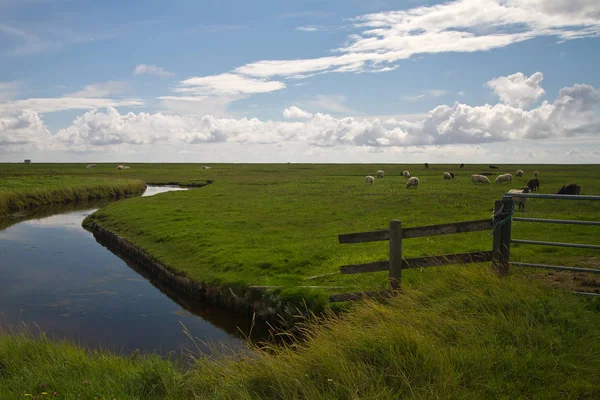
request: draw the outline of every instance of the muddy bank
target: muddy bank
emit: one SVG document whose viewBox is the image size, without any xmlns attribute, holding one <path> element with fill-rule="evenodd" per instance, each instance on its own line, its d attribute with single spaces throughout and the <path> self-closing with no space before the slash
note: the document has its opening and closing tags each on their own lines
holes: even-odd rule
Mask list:
<svg viewBox="0 0 600 400">
<path fill-rule="evenodd" d="M 85 227 L 92 232 L 96 240 L 102 245 L 121 258 L 135 263 L 141 274 L 166 291 L 174 291 L 182 293 L 187 296 L 229 309 L 238 313 L 253 315 L 258 319 L 275 323 L 281 322 L 277 316 L 279 310 L 273 308 L 272 301 L 267 301 L 264 297 L 265 289 L 241 288 L 234 288 L 226 286 L 211 285 L 194 281 L 182 273 L 173 271 L 121 237 L 93 222 Z"/>
</svg>

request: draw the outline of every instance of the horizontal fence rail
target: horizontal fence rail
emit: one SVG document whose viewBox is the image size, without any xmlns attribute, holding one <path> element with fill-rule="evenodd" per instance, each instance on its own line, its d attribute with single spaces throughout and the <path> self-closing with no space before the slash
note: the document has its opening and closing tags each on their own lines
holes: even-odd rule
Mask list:
<svg viewBox="0 0 600 400">
<path fill-rule="evenodd" d="M 456 264 L 464 264 L 491 261 L 492 257 L 492 251 L 480 251 L 476 252 L 449 254 L 438 256 L 431 256 L 403 259 L 401 269 L 420 268 Z M 344 274 L 367 273 L 385 271 L 389 270 L 389 260 L 383 260 L 369 263 L 345 265 L 340 267 L 340 272 Z"/>
<path fill-rule="evenodd" d="M 514 217 L 511 220 L 516 221 L 543 223 L 566 224 L 580 225 L 595 226 L 600 226 L 600 222 L 594 221 L 570 220 L 543 219 Z"/>
<path fill-rule="evenodd" d="M 600 269 L 582 268 L 574 267 L 558 266 L 542 264 L 524 263 L 516 262 L 512 262 L 509 264 L 516 266 L 523 267 L 536 268 L 549 269 L 563 271 L 577 272 L 594 273 L 600 274 Z"/>
<path fill-rule="evenodd" d="M 580 244 L 567 243 L 555 242 L 538 241 L 526 240 L 519 240 L 513 239 L 509 241 L 512 243 L 522 244 L 541 245 L 549 246 L 564 247 L 578 248 L 595 249 L 600 249 L 600 245 Z"/>
<path fill-rule="evenodd" d="M 550 199 L 573 200 L 600 200 L 600 196 L 580 195 L 569 195 L 547 194 L 520 193 L 507 193 L 503 196 L 508 197 L 522 197 L 529 198 Z"/>
<path fill-rule="evenodd" d="M 453 223 L 406 228 L 402 229 L 402 239 L 421 237 L 480 231 L 491 230 L 493 226 L 492 219 L 479 220 Z M 339 243 L 344 244 L 358 243 L 390 240 L 389 229 L 382 230 L 344 234 L 338 235 Z"/>
</svg>

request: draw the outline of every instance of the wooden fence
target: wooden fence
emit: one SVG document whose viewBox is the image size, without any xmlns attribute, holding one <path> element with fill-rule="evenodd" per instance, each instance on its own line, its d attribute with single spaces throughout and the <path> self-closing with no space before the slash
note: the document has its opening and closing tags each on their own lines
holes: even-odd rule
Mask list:
<svg viewBox="0 0 600 400">
<path fill-rule="evenodd" d="M 389 281 L 392 291 L 345 293 L 330 296 L 330 302 L 349 301 L 379 295 L 388 295 L 400 287 L 403 269 L 417 268 L 491 261 L 493 269 L 500 275 L 508 275 L 511 265 L 524 267 L 543 268 L 581 272 L 600 273 L 600 269 L 593 269 L 525 263 L 510 262 L 510 243 L 600 249 L 598 245 L 546 242 L 512 239 L 512 221 L 544 223 L 589 225 L 600 226 L 600 222 L 523 218 L 513 217 L 515 209 L 514 197 L 575 200 L 600 200 L 600 196 L 583 196 L 532 194 L 509 194 L 495 202 L 493 219 L 489 219 L 407 228 L 403 229 L 401 220 L 392 220 L 389 224 L 389 229 L 338 235 L 339 244 L 349 244 L 379 241 L 389 241 L 389 259 L 362 264 L 345 265 L 340 267 L 340 273 L 347 274 L 389 271 Z M 492 250 L 403 259 L 402 257 L 403 239 L 470 232 L 492 230 L 493 238 Z"/>
<path fill-rule="evenodd" d="M 385 260 L 362 264 L 347 265 L 340 267 L 341 273 L 346 274 L 362 273 L 384 271 L 389 271 L 389 280 L 392 290 L 398 289 L 400 286 L 403 269 L 439 266 L 453 264 L 462 264 L 489 261 L 493 259 L 494 251 L 482 251 L 403 259 L 402 255 L 403 239 L 470 232 L 492 230 L 494 222 L 490 219 L 479 220 L 408 228 L 402 228 L 402 222 L 398 220 L 390 220 L 389 229 L 366 232 L 343 234 L 338 236 L 339 243 L 343 244 L 360 243 L 378 241 L 389 241 L 389 260 Z M 343 293 L 330 296 L 330 302 L 348 301 L 376 295 L 388 295 L 389 291 L 377 292 Z"/>
</svg>

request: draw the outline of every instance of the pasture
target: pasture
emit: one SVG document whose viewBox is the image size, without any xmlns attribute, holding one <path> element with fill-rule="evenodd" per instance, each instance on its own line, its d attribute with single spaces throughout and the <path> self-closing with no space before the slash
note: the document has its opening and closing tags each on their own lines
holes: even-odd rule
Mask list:
<svg viewBox="0 0 600 400">
<path fill-rule="evenodd" d="M 57 391 L 58 398 L 142 398 L 153 399 L 206 398 L 386 398 L 595 398 L 599 397 L 600 339 L 600 302 L 549 288 L 546 280 L 562 289 L 597 290 L 597 282 L 587 275 L 511 269 L 509 278 L 497 278 L 487 263 L 403 271 L 403 291 L 391 300 L 350 304 L 352 312 L 340 315 L 328 314 L 323 321 L 310 321 L 303 327 L 306 337 L 284 346 L 253 347 L 248 355 L 205 357 L 194 353 L 195 364 L 186 372 L 172 361 L 150 356 L 119 357 L 100 350 L 89 352 L 74 345 L 0 329 L 0 386 L 8 399 Z M 299 306 L 304 298 L 315 312 L 326 307 L 329 293 L 387 288 L 387 273 L 330 276 L 306 281 L 310 276 L 338 272 L 340 265 L 387 259 L 387 242 L 338 245 L 337 234 L 386 228 L 390 219 L 401 219 L 405 227 L 491 218 L 494 204 L 508 189 L 522 187 L 534 170 L 540 171 L 540 193 L 554 193 L 566 182 L 580 183 L 583 194 L 600 194 L 600 185 L 596 180 L 600 166 L 502 166 L 496 171 L 483 166 L 405 165 L 253 165 L 211 164 L 211 171 L 198 165 L 129 164 L 132 169 L 116 171 L 116 163 L 87 171 L 84 165 L 30 165 L 0 165 L 0 181 L 29 179 L 44 182 L 53 175 L 69 179 L 130 179 L 153 183 L 211 184 L 197 189 L 111 203 L 88 219 L 121 235 L 172 268 L 184 272 L 200 282 L 242 288 L 253 285 L 283 286 L 269 293 L 275 301 Z M 409 257 L 492 249 L 489 231 L 404 240 L 404 257 Z M 599 268 L 600 255 L 593 250 L 513 245 L 512 260 Z M 513 222 L 514 238 L 597 244 L 600 238 L 598 227 L 537 225 Z M 600 203 L 529 199 L 524 212 L 527 217 L 600 220 Z M 472 185 L 469 175 L 482 172 L 511 173 L 524 168 L 523 179 L 514 177 L 512 184 Z M 406 189 L 401 172 L 406 169 L 420 180 L 418 189 Z M 366 185 L 365 175 L 375 175 L 382 168 L 386 177 Z M 443 171 L 455 172 L 455 180 L 443 180 Z M 301 288 L 307 286 L 340 286 L 342 288 Z"/>
<path fill-rule="evenodd" d="M 107 206 L 93 215 L 87 222 L 94 221 L 140 247 L 172 269 L 185 273 L 196 281 L 212 285 L 225 285 L 242 289 L 248 286 L 279 286 L 273 292 L 274 301 L 295 304 L 306 300 L 313 310 L 322 310 L 330 294 L 338 292 L 381 289 L 387 285 L 386 274 L 334 275 L 307 281 L 306 278 L 338 271 L 339 266 L 386 259 L 388 250 L 385 242 L 341 246 L 337 241 L 338 234 L 387 228 L 390 219 L 400 219 L 406 227 L 491 218 L 494 202 L 510 189 L 523 187 L 535 170 L 540 171 L 540 193 L 555 193 L 565 183 L 575 182 L 581 185 L 583 194 L 600 194 L 600 184 L 596 179 L 600 167 L 589 165 L 503 165 L 492 171 L 485 165 L 467 165 L 462 170 L 456 165 L 407 165 L 213 164 L 210 170 L 203 169 L 201 164 L 130 164 L 132 169 L 117 171 L 114 165 L 100 165 L 94 170 L 86 170 L 84 165 L 54 166 L 55 170 L 71 174 L 141 179 L 148 183 L 213 184 L 186 192 L 174 192 L 151 198 L 134 198 Z M 407 240 L 404 245 L 404 257 L 411 257 L 492 249 L 489 231 Z M 593 250 L 513 245 L 513 261 L 532 262 L 598 268 L 599 255 Z M 599 243 L 600 235 L 596 227 L 538 225 L 515 222 L 512 229 L 514 238 L 583 243 Z M 527 202 L 524 214 L 529 217 L 592 220 L 600 220 L 600 204 L 591 202 L 571 202 L 534 199 Z M 597 281 L 586 275 L 523 271 L 549 279 L 560 286 L 590 291 L 597 290 Z M 404 272 L 404 283 L 409 284 L 436 273 L 437 268 Z M 472 173 L 493 173 L 490 185 L 472 184 L 469 179 Z M 421 180 L 418 189 L 405 189 L 404 169 Z M 493 184 L 494 177 L 507 171 L 514 175 L 512 183 Z M 373 185 L 365 183 L 365 175 L 377 175 L 378 169 L 385 170 L 385 178 L 377 179 Z M 44 166 L 19 166 L 20 171 L 35 167 L 32 173 L 43 173 Z M 455 172 L 455 180 L 443 180 L 443 171 Z M 514 176 L 517 168 L 525 170 L 523 178 Z M 475 264 L 464 268 L 490 268 L 486 265 Z M 302 286 L 320 286 L 329 288 L 306 288 Z"/>
</svg>

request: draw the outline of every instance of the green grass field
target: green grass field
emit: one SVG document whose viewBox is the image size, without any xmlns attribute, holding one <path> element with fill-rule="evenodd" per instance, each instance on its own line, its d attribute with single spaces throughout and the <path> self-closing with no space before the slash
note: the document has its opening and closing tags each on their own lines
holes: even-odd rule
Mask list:
<svg viewBox="0 0 600 400">
<path fill-rule="evenodd" d="M 577 182 L 582 186 L 582 194 L 599 194 L 600 186 L 595 177 L 600 170 L 600 166 L 533 166 L 525 168 L 525 178 L 515 178 L 512 184 L 473 185 L 469 179 L 471 173 L 492 171 L 485 166 L 467 166 L 463 169 L 445 165 L 431 165 L 428 170 L 421 165 L 214 165 L 211 171 L 198 170 L 198 180 L 214 180 L 211 185 L 185 192 L 174 192 L 151 198 L 137 198 L 110 205 L 95 213 L 86 223 L 93 221 L 125 238 L 174 270 L 183 272 L 198 282 L 242 288 L 253 285 L 284 287 L 270 294 L 276 304 L 291 302 L 292 309 L 305 299 L 314 311 L 322 310 L 330 293 L 378 289 L 386 286 L 386 273 L 336 276 L 307 281 L 308 277 L 339 271 L 338 266 L 387 259 L 388 246 L 385 242 L 350 245 L 339 245 L 337 234 L 387 228 L 390 219 L 400 219 L 405 227 L 491 218 L 494 204 L 510 188 L 522 188 L 535 169 L 540 171 L 541 193 L 556 192 L 564 183 Z M 491 249 L 490 231 L 405 240 L 403 250 L 404 258 Z M 512 260 L 576 266 L 598 266 L 598 254 L 593 250 L 584 250 L 513 245 Z M 600 237 L 597 227 L 585 227 L 538 225 L 514 222 L 514 238 L 583 243 L 599 243 Z M 600 220 L 600 202 L 529 200 L 525 214 L 529 217 Z M 168 166 L 134 166 L 128 173 L 143 180 L 148 172 L 170 181 L 177 181 L 176 171 L 169 175 Z M 421 180 L 417 190 L 406 189 L 401 172 L 405 168 Z M 366 174 L 373 174 L 380 168 L 386 171 L 386 177 L 369 186 L 363 181 Z M 422 271 L 404 271 L 404 279 L 408 282 L 421 279 Z M 442 172 L 448 170 L 455 172 L 456 177 L 453 181 L 442 180 Z M 594 282 L 582 277 L 581 282 L 563 282 L 567 285 L 590 283 L 592 291 Z M 340 286 L 335 289 L 306 289 L 301 286 Z M 518 166 L 503 166 L 497 173 L 517 171 Z M 486 264 L 465 268 L 489 268 Z M 560 280 L 563 274 L 554 274 Z"/>
<path fill-rule="evenodd" d="M 514 269 L 508 278 L 496 278 L 488 263 L 403 271 L 403 291 L 391 300 L 350 304 L 349 311 L 303 327 L 306 335 L 286 345 L 255 348 L 246 356 L 199 357 L 187 372 L 173 362 L 152 356 L 119 357 L 103 351 L 89 352 L 72 344 L 5 331 L 0 333 L 0 398 L 49 397 L 56 390 L 58 398 L 179 399 L 183 398 L 244 399 L 418 398 L 422 399 L 557 398 L 592 399 L 600 397 L 600 302 L 550 288 L 598 290 L 597 282 L 580 274 L 560 274 Z M 510 188 L 520 188 L 525 180 L 515 179 L 512 185 L 472 185 L 467 178 L 474 172 L 489 172 L 488 166 L 430 166 L 429 170 L 420 165 L 212 165 L 213 170 L 202 170 L 200 165 L 170 165 L 130 164 L 132 169 L 117 172 L 114 165 L 101 165 L 95 170 L 85 170 L 84 165 L 31 165 L 0 165 L 0 181 L 29 179 L 41 182 L 58 175 L 68 179 L 135 179 L 148 183 L 213 184 L 184 192 L 172 192 L 149 198 L 132 198 L 103 207 L 91 219 L 139 246 L 171 268 L 182 271 L 199 281 L 241 289 L 249 285 L 281 285 L 286 289 L 270 292 L 274 303 L 298 305 L 304 298 L 315 312 L 326 308 L 329 293 L 387 287 L 386 273 L 331 276 L 307 281 L 306 277 L 338 271 L 340 265 L 388 258 L 386 242 L 346 245 L 337 244 L 337 234 L 386 228 L 390 219 L 402 219 L 404 227 L 491 218 L 494 201 Z M 534 169 L 540 171 L 541 193 L 556 192 L 563 183 L 579 182 L 583 194 L 600 194 L 600 184 L 596 180 L 600 166 L 539 166 L 501 166 L 500 173 L 523 168 L 528 179 Z M 404 240 L 404 257 L 491 249 L 489 231 Z M 599 268 L 599 255 L 592 250 L 522 246 L 514 246 L 513 260 Z M 513 223 L 514 238 L 599 244 L 598 228 Z M 529 200 L 525 213 L 528 217 L 600 220 L 600 203 Z M 418 190 L 407 190 L 400 173 L 405 168 L 421 180 Z M 366 186 L 364 176 L 385 169 L 386 177 Z M 454 182 L 441 179 L 445 169 L 457 173 Z M 305 286 L 342 286 L 336 290 L 297 288 Z"/>
<path fill-rule="evenodd" d="M 170 360 L 162 360 L 153 355 L 125 357 L 113 355 L 103 351 L 87 351 L 73 344 L 35 337 L 22 333 L 0 332 L 0 399 L 44 398 L 75 399 L 369 399 L 597 399 L 600 395 L 600 302 L 553 290 L 538 282 L 518 276 L 498 278 L 488 270 L 449 267 L 436 274 L 428 274 L 422 283 L 409 284 L 402 293 L 384 303 L 372 302 L 356 303 L 349 313 L 340 316 L 330 315 L 323 321 L 307 323 L 304 327 L 307 334 L 303 341 L 293 340 L 286 346 L 253 346 L 247 355 L 219 355 L 206 357 L 196 354 L 194 363 L 187 371 Z"/>
</svg>

